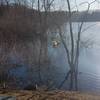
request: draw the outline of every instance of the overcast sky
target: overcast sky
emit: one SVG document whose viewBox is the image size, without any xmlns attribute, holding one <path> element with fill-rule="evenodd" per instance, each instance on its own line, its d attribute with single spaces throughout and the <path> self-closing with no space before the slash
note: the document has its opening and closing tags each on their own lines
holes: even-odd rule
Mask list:
<svg viewBox="0 0 100 100">
<path fill-rule="evenodd" d="M 80 11 L 88 9 L 87 8 L 87 4 L 86 3 L 82 5 L 79 5 L 84 2 L 90 2 L 88 3 L 95 1 L 93 0 L 69 0 L 71 4 L 71 8 L 73 8 L 73 10 L 77 10 L 75 9 L 76 3 Z M 62 10 L 67 10 L 67 0 L 54 0 L 54 4 L 55 4 L 52 8 L 52 9 L 59 10 L 59 9 Z M 92 9 L 90 10 L 95 10 L 99 9 L 100 11 L 100 0 L 95 0 L 98 1 L 99 1 L 99 3 L 97 2 L 93 3 L 90 8 Z M 33 0 L 36 1 L 35 2 L 36 6 L 35 4 L 34 7 L 35 9 L 37 7 L 37 2 L 38 0 Z M 34 1 L 32 0 L 26 0 L 30 3 L 32 1 Z M 14 1 L 15 3 L 16 0 L 10 0 L 13 2 Z M 1 1 L 2 0 L 0 0 L 0 1 Z M 25 0 L 23 0 L 23 1 L 24 1 Z M 42 1 L 43 0 L 41 0 L 41 1 Z"/>
<path fill-rule="evenodd" d="M 73 9 L 74 10 L 75 10 L 75 6 L 77 3 L 77 5 L 80 11 L 81 10 L 86 10 L 87 8 L 87 3 L 80 5 L 81 3 L 85 2 L 89 2 L 89 3 L 95 0 L 70 0 L 71 6 Z M 56 9 L 63 9 L 63 10 L 67 9 L 66 2 L 68 0 L 55 0 L 56 5 L 55 8 Z M 96 2 L 92 4 L 90 8 L 92 9 L 90 10 L 95 10 L 100 9 L 100 3 Z M 96 0 L 99 1 L 100 1 L 100 0 Z"/>
</svg>

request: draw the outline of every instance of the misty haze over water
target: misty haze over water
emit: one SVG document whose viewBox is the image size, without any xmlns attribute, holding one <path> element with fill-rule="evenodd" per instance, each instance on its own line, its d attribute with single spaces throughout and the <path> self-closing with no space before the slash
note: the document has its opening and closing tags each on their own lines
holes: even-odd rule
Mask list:
<svg viewBox="0 0 100 100">
<path fill-rule="evenodd" d="M 88 40 L 89 39 L 92 44 L 93 41 L 93 44 L 88 48 L 81 48 L 80 61 L 79 65 L 78 86 L 80 91 L 95 92 L 100 92 L 100 22 L 85 22 L 83 26 L 83 30 L 86 29 L 82 34 L 84 38 L 83 39 L 83 40 L 86 39 Z M 53 48 L 53 46 L 49 42 L 48 47 L 48 52 L 50 63 L 46 68 L 42 67 L 41 70 L 42 79 L 44 82 L 45 83 L 48 79 L 50 83 L 52 81 L 54 85 L 54 88 L 57 88 L 59 85 L 64 79 L 66 75 L 66 70 L 68 70 L 68 68 L 66 54 L 65 50 L 62 44 L 60 42 L 60 44 L 57 48 Z M 20 84 L 18 83 L 22 88 L 24 86 L 23 83 L 28 84 L 32 83 L 31 82 L 26 80 L 34 79 L 33 80 L 33 82 L 37 82 L 38 80 L 38 71 L 37 73 L 35 69 L 31 74 L 28 73 L 27 68 L 29 66 L 22 64 L 22 67 L 19 67 L 15 69 L 12 69 L 12 74 L 16 76 L 21 78 L 22 80 L 22 84 L 20 81 Z M 69 83 L 70 82 L 66 81 L 63 86 L 62 89 L 68 89 L 68 85 Z M 73 27 L 77 32 L 77 23 L 73 23 Z M 86 28 L 89 27 L 88 29 Z M 48 41 L 50 42 L 52 41 Z"/>
<path fill-rule="evenodd" d="M 82 91 L 98 91 L 100 92 L 100 22 L 86 22 L 85 24 L 84 22 L 83 29 L 81 30 L 85 31 L 81 34 L 83 35 L 82 39 L 84 40 L 85 39 L 89 40 L 91 43 L 89 48 L 81 48 L 80 60 L 79 67 L 79 75 L 78 80 L 79 90 Z M 58 78 L 59 76 L 62 77 L 60 75 L 66 75 L 66 69 L 68 68 L 67 63 L 66 54 L 63 46 L 58 46 L 58 48 L 53 48 L 51 47 L 53 46 L 49 47 L 49 55 L 53 55 L 51 56 L 50 56 L 52 60 L 52 63 L 62 70 L 59 75 Z M 73 23 L 73 27 L 75 30 L 76 33 L 78 27 L 77 26 L 78 24 L 77 23 Z M 66 87 L 68 82 L 65 82 L 65 84 L 63 86 L 64 90 Z M 62 80 L 61 78 L 60 80 Z M 63 78 L 64 80 L 64 77 Z"/>
</svg>

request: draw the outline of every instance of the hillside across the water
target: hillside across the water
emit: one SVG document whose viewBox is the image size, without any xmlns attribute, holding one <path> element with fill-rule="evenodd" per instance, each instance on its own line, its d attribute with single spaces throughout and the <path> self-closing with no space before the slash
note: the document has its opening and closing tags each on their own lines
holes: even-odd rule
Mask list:
<svg viewBox="0 0 100 100">
<path fill-rule="evenodd" d="M 87 11 L 81 12 L 73 12 L 72 17 L 72 21 L 77 22 L 82 22 L 80 21 L 89 22 L 93 22 L 100 21 L 100 11 L 98 10 L 96 11 L 91 11 L 85 12 Z"/>
</svg>

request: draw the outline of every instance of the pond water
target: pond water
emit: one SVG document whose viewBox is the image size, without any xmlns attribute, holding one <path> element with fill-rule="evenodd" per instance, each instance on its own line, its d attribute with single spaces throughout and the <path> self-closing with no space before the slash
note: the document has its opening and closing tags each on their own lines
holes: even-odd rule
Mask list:
<svg viewBox="0 0 100 100">
<path fill-rule="evenodd" d="M 79 68 L 78 83 L 79 91 L 94 92 L 100 92 L 100 43 L 100 22 L 90 22 L 88 23 L 84 23 L 83 30 L 84 32 L 82 33 L 83 37 L 82 39 L 85 40 L 83 39 L 91 40 L 93 43 L 92 47 L 86 48 L 82 48 L 81 51 L 79 63 Z M 55 88 L 59 86 L 60 84 L 64 79 L 68 70 L 68 66 L 67 62 L 66 53 L 64 48 L 62 44 L 60 42 L 60 44 L 57 48 L 53 48 L 53 47 L 50 42 L 48 46 L 48 53 L 50 61 L 50 64 L 45 67 L 43 65 L 41 68 L 41 72 L 42 80 L 47 83 L 50 84 L 52 84 L 53 83 Z M 35 70 L 36 65 L 34 68 L 34 71 L 29 73 L 32 73 L 30 74 L 28 73 L 27 68 L 29 66 L 23 65 L 21 66 L 23 67 L 14 69 L 12 71 L 15 76 L 21 77 L 24 82 L 21 83 L 21 87 L 25 85 L 22 84 L 25 83 L 25 84 L 31 81 L 28 80 L 33 80 L 33 82 L 37 82 L 38 80 L 38 71 L 37 67 Z M 63 86 L 62 89 L 67 89 L 68 87 L 69 81 L 66 81 Z M 73 27 L 75 32 L 77 31 L 77 23 L 73 23 Z M 31 76 L 30 78 L 28 77 Z M 23 76 L 25 77 L 22 77 Z"/>
<path fill-rule="evenodd" d="M 87 48 L 82 48 L 80 52 L 81 52 L 79 62 L 79 73 L 80 71 L 78 78 L 78 83 L 79 89 L 80 91 L 99 92 L 100 92 L 100 22 L 90 22 L 88 23 L 84 23 L 82 31 L 85 31 L 82 33 L 82 37 L 83 41 L 85 39 L 89 39 L 92 43 L 93 41 L 93 45 L 91 47 Z M 49 46 L 49 54 L 52 60 L 51 59 L 52 64 L 54 64 L 59 70 L 60 68 L 60 74 L 56 77 L 60 77 L 65 75 L 68 70 L 67 60 L 66 55 L 64 48 L 61 43 L 61 45 L 57 47 L 59 48 L 52 48 L 52 46 Z M 77 23 L 73 23 L 74 32 L 77 32 Z M 68 84 L 68 82 L 65 82 L 64 86 L 63 84 L 63 89 L 67 88 Z M 65 78 L 63 76 L 63 78 L 61 80 Z"/>
</svg>

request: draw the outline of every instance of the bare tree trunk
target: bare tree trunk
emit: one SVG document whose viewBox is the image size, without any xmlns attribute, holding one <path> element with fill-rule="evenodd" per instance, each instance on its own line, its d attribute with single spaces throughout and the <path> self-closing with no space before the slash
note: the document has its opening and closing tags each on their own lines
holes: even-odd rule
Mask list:
<svg viewBox="0 0 100 100">
<path fill-rule="evenodd" d="M 70 85 L 69 90 L 72 90 L 73 88 L 73 72 L 71 70 L 70 79 Z"/>
<path fill-rule="evenodd" d="M 42 43 L 41 36 L 41 27 L 42 21 L 41 23 L 41 18 L 40 5 L 40 0 L 38 0 L 38 7 L 39 17 L 38 15 L 39 20 L 39 24 L 40 34 L 39 32 L 40 38 L 40 48 L 39 55 L 38 66 L 39 70 L 37 71 L 39 71 L 38 76 L 39 74 L 39 83 L 42 83 L 41 72 L 41 59 L 42 49 L 42 45 L 41 41 Z"/>
</svg>

